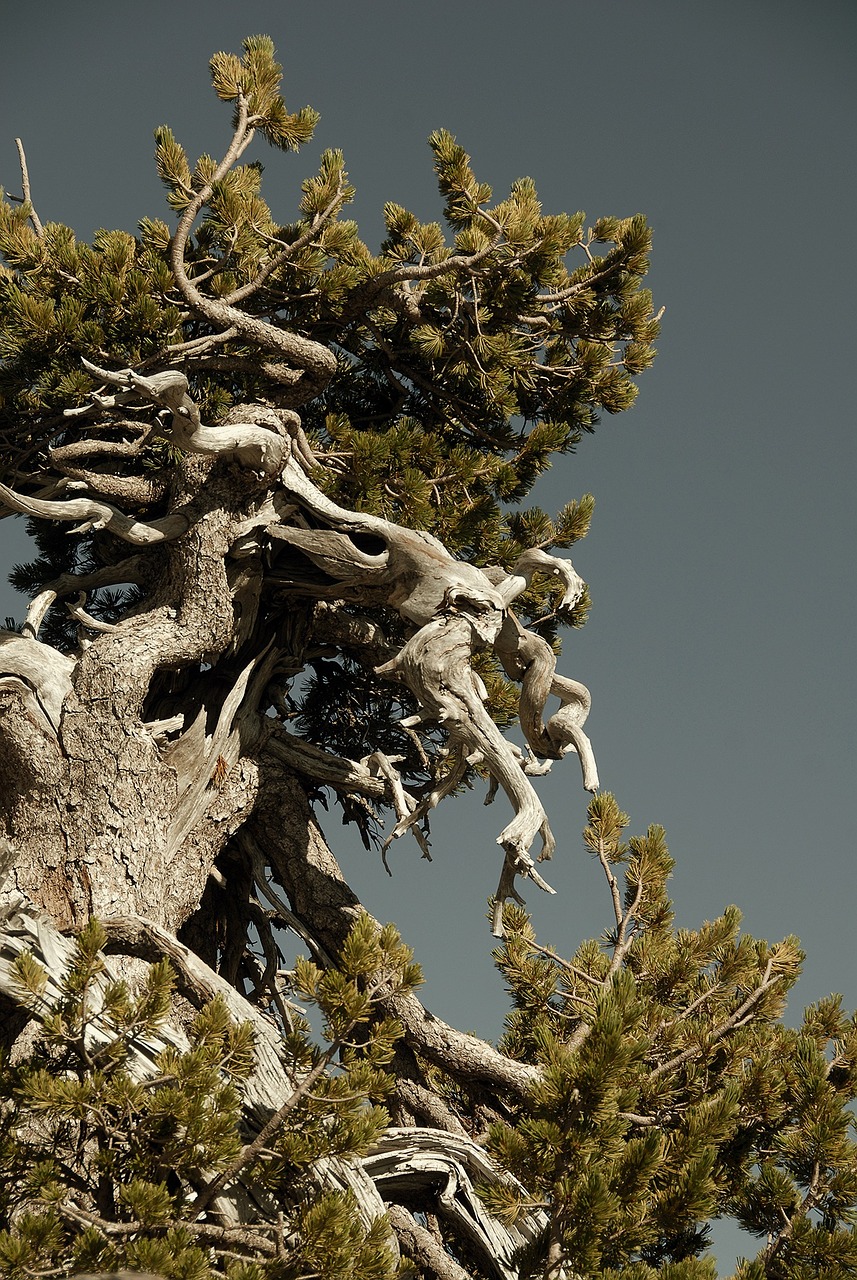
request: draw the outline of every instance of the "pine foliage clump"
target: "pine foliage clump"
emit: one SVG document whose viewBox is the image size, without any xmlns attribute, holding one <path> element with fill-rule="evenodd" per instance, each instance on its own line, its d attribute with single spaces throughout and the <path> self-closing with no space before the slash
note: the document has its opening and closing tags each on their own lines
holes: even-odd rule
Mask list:
<svg viewBox="0 0 857 1280">
<path fill-rule="evenodd" d="M 522 1258 L 522 1276 L 571 1274 L 637 1280 L 658 1276 L 695 1280 L 718 1275 L 714 1261 L 703 1256 L 709 1242 L 707 1222 L 725 1215 L 765 1243 L 756 1259 L 740 1264 L 736 1278 L 851 1276 L 857 1266 L 857 1145 L 851 1136 L 857 1083 L 857 1022 L 834 996 L 807 1010 L 800 1028 L 786 1028 L 781 1019 L 804 957 L 794 936 L 773 945 L 740 932 L 741 914 L 734 905 L 696 930 L 677 928 L 665 884 L 674 867 L 660 826 L 624 843 L 627 818 L 606 791 L 592 800 L 584 841 L 607 877 L 614 921 L 601 940 L 584 942 L 568 960 L 539 943 L 523 908 L 507 907 L 507 939 L 495 955 L 513 1000 L 502 1047 L 514 1058 L 538 1064 L 541 1078 L 521 1112 L 492 1126 L 488 1147 L 527 1192 L 494 1185 L 486 1197 L 494 1213 L 511 1222 L 537 1204 L 550 1204 L 551 1223 L 537 1249 Z"/>
<path fill-rule="evenodd" d="M 29 1280 L 34 1275 L 129 1269 L 200 1280 L 221 1276 L 243 1280 L 316 1274 L 386 1280 L 396 1273 L 383 1220 L 366 1225 L 349 1190 L 330 1191 L 313 1172 L 321 1159 L 354 1159 L 365 1153 L 390 1122 L 382 1103 L 392 1084 L 388 1068 L 401 1030 L 393 1020 L 373 1017 L 376 991 L 408 991 L 420 981 L 419 971 L 391 925 L 379 932 L 368 917 L 358 919 L 344 947 L 343 968 L 321 971 L 309 960 L 297 958 L 293 989 L 320 1012 L 320 1038 L 295 1007 L 283 1043 L 283 1060 L 295 1085 L 279 1111 L 251 1142 L 242 1131 L 242 1089 L 256 1066 L 252 1027 L 235 1021 L 221 997 L 207 1002 L 190 1019 L 184 1048 L 169 1044 L 156 1052 L 145 1075 L 130 1050 L 135 1043 L 159 1044 L 169 1018 L 176 981 L 166 960 L 153 965 L 133 995 L 125 981 L 105 978 L 105 930 L 94 920 L 76 936 L 74 960 L 54 1001 L 45 997 L 48 976 L 41 964 L 25 952 L 13 967 L 20 988 L 41 1010 L 41 1034 L 28 1057 L 0 1062 L 0 1273 L 9 1280 Z M 226 1226 L 199 1222 L 200 1206 L 240 1175 L 258 1201 L 253 1220 Z"/>
</svg>

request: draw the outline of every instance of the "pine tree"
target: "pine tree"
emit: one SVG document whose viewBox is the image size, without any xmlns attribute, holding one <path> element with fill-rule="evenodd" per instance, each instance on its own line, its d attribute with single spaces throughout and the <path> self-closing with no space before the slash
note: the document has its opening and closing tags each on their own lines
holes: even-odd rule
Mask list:
<svg viewBox="0 0 857 1280">
<path fill-rule="evenodd" d="M 651 237 L 644 219 L 546 215 L 528 178 L 497 203 L 451 134 L 430 138 L 446 225 L 386 205 L 386 239 L 373 255 L 344 214 L 352 193 L 340 153 L 326 152 L 291 222 L 279 223 L 264 199 L 254 140 L 293 153 L 313 135 L 313 110 L 287 111 L 271 41 L 258 36 L 210 61 L 214 90 L 234 111 L 224 159 L 190 161 L 169 128 L 156 130 L 156 160 L 175 222 L 143 219 L 137 236 L 101 230 L 89 246 L 60 224 L 42 224 L 27 197 L 0 202 L 0 446 L 5 510 L 29 515 L 39 557 L 12 575 L 30 601 L 21 627 L 0 632 L 0 766 L 3 774 L 0 925 L 0 1275 L 18 1278 L 129 1270 L 182 1280 L 326 1277 L 713 1277 L 706 1224 L 728 1213 L 761 1241 L 741 1278 L 856 1274 L 857 1159 L 849 1134 L 857 1029 L 833 997 L 808 1011 L 798 1032 L 781 1021 L 802 957 L 794 938 L 773 946 L 742 935 L 736 908 L 695 931 L 676 929 L 665 887 L 673 866 L 660 828 L 624 844 L 625 817 L 599 783 L 585 730 L 589 691 L 557 669 L 560 627 L 585 621 L 587 589 L 561 550 L 585 536 L 594 505 L 586 494 L 553 515 L 519 506 L 550 462 L 631 402 L 659 327 L 644 280 Z M 324 841 L 312 804 L 331 791 L 368 843 L 411 833 L 427 852 L 431 810 L 479 775 L 511 801 L 491 919 L 513 1008 L 498 1048 L 430 1018 L 414 993 L 420 974 L 396 932 L 361 909 Z M 540 944 L 518 897 L 517 876 L 547 888 L 531 852 L 549 858 L 554 842 L 533 778 L 572 754 L 593 797 L 584 841 L 607 877 L 611 928 L 567 958 Z M 517 719 L 528 746 L 516 748 L 501 731 Z"/>
</svg>

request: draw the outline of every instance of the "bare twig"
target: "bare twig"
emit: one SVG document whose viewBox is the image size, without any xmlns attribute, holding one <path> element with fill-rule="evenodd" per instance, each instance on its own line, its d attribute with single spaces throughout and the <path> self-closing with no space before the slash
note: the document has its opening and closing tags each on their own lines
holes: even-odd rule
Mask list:
<svg viewBox="0 0 857 1280">
<path fill-rule="evenodd" d="M 22 181 L 23 200 L 29 207 L 29 216 L 35 235 L 40 240 L 44 239 L 44 229 L 32 203 L 28 167 L 21 138 L 16 138 L 15 142 L 18 154 Z"/>
</svg>

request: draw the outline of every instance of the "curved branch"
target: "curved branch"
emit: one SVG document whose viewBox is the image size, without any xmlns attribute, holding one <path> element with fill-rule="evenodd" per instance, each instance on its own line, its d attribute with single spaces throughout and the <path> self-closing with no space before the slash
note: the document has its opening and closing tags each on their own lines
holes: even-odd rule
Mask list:
<svg viewBox="0 0 857 1280">
<path fill-rule="evenodd" d="M 157 423 L 143 423 L 125 420 L 102 425 L 136 431 L 139 438 L 131 441 L 112 441 L 87 438 L 52 447 L 49 452 L 49 457 L 52 464 L 62 467 L 66 463 L 82 458 L 88 459 L 101 456 L 122 457 L 133 457 L 138 455 L 143 449 L 157 429 Z M 93 406 L 83 406 L 84 411 Z"/>
<path fill-rule="evenodd" d="M 54 466 L 80 489 L 87 489 L 104 498 L 125 504 L 148 507 L 162 500 L 166 495 L 169 481 L 165 473 L 146 475 L 121 475 L 93 471 L 57 462 Z"/>
<path fill-rule="evenodd" d="M 423 531 L 406 529 L 379 517 L 345 510 L 318 490 L 294 459 L 289 459 L 282 476 L 283 488 L 317 519 L 334 528 L 310 529 L 269 526 L 269 533 L 293 544 L 343 587 L 384 587 L 385 600 L 404 620 L 420 627 L 395 658 L 375 668 L 377 674 L 404 682 L 423 707 L 422 719 L 434 719 L 444 725 L 469 762 L 483 765 L 512 801 L 516 815 L 498 837 L 507 857 L 495 900 L 494 931 L 501 933 L 502 902 L 514 893 L 514 876 L 526 876 L 547 892 L 554 892 L 536 871 L 528 849 L 538 834 L 542 841 L 541 859 L 551 857 L 555 844 L 545 812 L 525 771 L 520 753 L 505 739 L 484 706 L 485 690 L 470 664 L 473 654 L 494 644 L 512 678 L 528 680 L 524 691 L 525 730 L 532 749 L 547 757 L 558 758 L 571 749 L 579 752 L 586 787 L 593 790 L 599 785 L 590 743 L 581 729 L 591 702 L 584 685 L 555 675 L 555 657 L 546 642 L 524 631 L 508 612 L 507 605 L 525 590 L 537 572 L 561 577 L 566 588 L 560 607 L 569 607 L 580 597 L 585 585 L 570 563 L 534 548 L 523 553 L 510 574 L 496 567 L 485 571 L 453 557 L 438 539 Z M 400 812 L 391 839 L 414 829 L 439 797 L 435 792 L 410 812 Z M 387 550 L 371 556 L 354 543 L 352 535 L 368 533 L 378 538 Z M 545 727 L 540 719 L 549 693 L 559 696 L 562 706 Z M 279 499 L 283 519 L 292 514 Z"/>
<path fill-rule="evenodd" d="M 348 794 L 355 793 L 377 801 L 384 801 L 389 789 L 384 777 L 373 771 L 368 764 L 332 755 L 308 741 L 291 734 L 279 725 L 271 730 L 266 747 L 286 765 L 315 782 Z"/>
<path fill-rule="evenodd" d="M 126 515 L 111 504 L 88 498 L 64 500 L 45 500 L 19 494 L 0 483 L 0 498 L 11 510 L 38 518 L 59 521 L 78 521 L 82 522 L 70 532 L 87 532 L 93 529 L 107 529 L 124 541 L 137 545 L 149 545 L 178 538 L 190 527 L 190 519 L 179 510 L 151 523 L 140 522 Z"/>
<path fill-rule="evenodd" d="M 238 98 L 238 119 L 231 144 L 211 178 L 194 196 L 183 213 L 170 244 L 169 257 L 170 266 L 182 296 L 193 310 L 215 324 L 225 328 L 233 328 L 268 351 L 276 352 L 304 373 L 308 399 L 320 393 L 336 371 L 336 358 L 327 347 L 302 336 L 279 328 L 254 316 L 248 315 L 229 303 L 204 296 L 188 278 L 185 262 L 185 250 L 192 227 L 200 211 L 213 192 L 214 187 L 234 165 L 252 141 L 256 130 L 250 119 L 247 98 L 240 92 Z"/>
<path fill-rule="evenodd" d="M 578 293 L 583 292 L 602 280 L 608 278 L 624 268 L 624 262 L 620 259 L 593 271 L 584 279 L 570 284 L 551 293 L 537 295 L 535 299 L 537 303 L 545 304 L 548 310 L 555 311 L 555 306 L 548 306 L 548 304 L 559 304 L 567 301 Z"/>
<path fill-rule="evenodd" d="M 37 640 L 0 629 L 0 675 L 13 675 L 33 690 L 40 706 L 54 730 L 58 731 L 64 700 L 72 690 L 71 675 L 75 667 L 75 662 L 52 647 Z"/>
<path fill-rule="evenodd" d="M 189 452 L 209 456 L 233 457 L 242 465 L 271 476 L 279 472 L 289 451 L 288 441 L 277 431 L 249 423 L 230 423 L 215 427 L 203 426 L 198 409 L 189 394 L 189 385 L 186 376 L 178 370 L 169 370 L 146 377 L 139 375 L 129 368 L 116 371 L 106 370 L 84 359 L 82 363 L 91 374 L 116 387 L 126 394 L 135 394 L 163 407 L 172 414 L 172 429 L 165 433 L 178 447 Z"/>
<path fill-rule="evenodd" d="M 427 532 L 407 528 L 368 513 L 358 513 L 339 506 L 312 483 L 295 459 L 290 458 L 282 474 L 282 488 L 318 519 L 329 522 L 337 531 L 373 535 L 386 545 L 386 567 L 378 560 L 377 584 L 388 587 L 388 603 L 408 622 L 424 627 L 441 610 L 457 600 L 464 600 L 485 611 L 500 610 L 504 607 L 502 598 L 482 571 L 465 561 L 456 560 L 439 540 Z M 355 549 L 346 573 L 370 567 L 366 556 Z M 328 564 L 341 555 L 345 545 L 338 539 L 335 554 L 329 555 Z M 275 496 L 275 507 L 282 511 L 284 499 Z M 309 554 L 311 559 L 322 545 L 319 541 Z M 280 535 L 292 540 L 292 531 Z"/>
<path fill-rule="evenodd" d="M 501 1184 L 523 1190 L 520 1183 L 511 1175 L 500 1171 L 482 1148 L 469 1138 L 430 1128 L 390 1128 L 361 1163 L 385 1197 L 394 1200 L 399 1196 L 430 1195 L 437 1198 L 439 1215 L 448 1223 L 461 1240 L 477 1251 L 486 1269 L 502 1280 L 518 1280 L 520 1273 L 515 1260 L 516 1253 L 544 1230 L 548 1219 L 543 1209 L 532 1210 L 513 1227 L 507 1227 L 489 1214 L 476 1193 L 474 1183 Z M 414 1236 L 399 1207 L 394 1204 L 388 1210 L 391 1223 L 408 1251 L 415 1244 L 428 1250 L 429 1232 Z M 447 1274 L 438 1269 L 439 1258 L 429 1263 L 439 1276 Z M 456 1277 L 468 1274 L 458 1269 L 447 1273 Z"/>
<path fill-rule="evenodd" d="M 495 650 L 508 677 L 522 683 L 519 705 L 519 719 L 527 743 L 536 754 L 546 759 L 558 759 L 570 752 L 576 752 L 580 759 L 585 791 L 598 790 L 599 780 L 591 744 L 582 727 L 590 711 L 591 695 L 584 684 L 556 674 L 556 658 L 549 644 L 542 638 L 524 628 L 513 614 L 509 613 L 495 644 Z M 562 705 L 545 723 L 543 718 L 547 700 L 550 695 L 558 697 Z"/>
<path fill-rule="evenodd" d="M 471 655 L 501 629 L 502 614 L 486 614 L 477 620 L 461 613 L 443 615 L 420 629 L 392 661 L 375 670 L 380 674 L 404 681 L 430 717 L 447 726 L 453 739 L 463 744 L 470 760 L 483 764 L 507 794 L 515 810 L 515 818 L 502 830 L 497 841 L 505 849 L 507 873 L 501 878 L 499 894 L 508 894 L 510 876 L 520 875 L 529 878 L 547 893 L 555 892 L 536 871 L 528 850 L 538 834 L 542 842 L 541 859 L 551 857 L 555 844 L 546 813 L 516 754 L 484 707 L 481 682 L 470 666 Z M 502 928 L 495 911 L 494 932 Z"/>
<path fill-rule="evenodd" d="M 114 564 L 108 565 L 89 574 L 80 575 L 67 573 L 44 585 L 39 593 L 31 599 L 22 628 L 22 634 L 36 640 L 48 610 L 57 597 L 75 592 L 86 592 L 96 588 L 143 581 L 145 558 L 141 553 Z"/>
<path fill-rule="evenodd" d="M 345 880 L 333 854 L 315 820 L 305 793 L 289 769 L 283 767 L 266 745 L 260 757 L 263 796 L 253 814 L 251 834 L 271 868 L 274 879 L 283 887 L 295 914 L 319 948 L 331 956 L 337 956 L 358 912 L 365 910 Z M 391 994 L 379 1002 L 384 1013 L 402 1023 L 406 1045 L 420 1057 L 464 1082 L 473 1082 L 525 1100 L 540 1074 L 537 1068 L 507 1057 L 474 1035 L 458 1031 L 428 1010 L 414 994 Z"/>
</svg>

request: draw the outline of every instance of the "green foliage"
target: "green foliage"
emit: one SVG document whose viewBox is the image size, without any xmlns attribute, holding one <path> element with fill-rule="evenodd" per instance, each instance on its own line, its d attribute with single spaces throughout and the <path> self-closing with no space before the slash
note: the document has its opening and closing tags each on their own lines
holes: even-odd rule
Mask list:
<svg viewBox="0 0 857 1280">
<path fill-rule="evenodd" d="M 704 1254 L 709 1220 L 727 1214 L 765 1243 L 757 1260 L 739 1272 L 743 1280 L 760 1276 L 850 1275 L 857 1255 L 857 1147 L 852 1138 L 857 1024 L 835 996 L 808 1010 L 800 1030 L 788 1029 L 780 1020 L 803 958 L 794 937 L 774 945 L 740 934 L 740 914 L 734 906 L 696 930 L 676 929 L 665 883 L 674 867 L 660 827 L 625 843 L 626 816 L 607 792 L 593 797 L 583 843 L 604 869 L 614 908 L 614 926 L 600 942 L 585 941 L 569 960 L 538 944 L 526 913 L 517 907 L 506 908 L 507 937 L 495 957 L 514 1001 L 502 1046 L 511 1056 L 540 1065 L 542 1074 L 526 1107 L 491 1130 L 490 1150 L 526 1186 L 526 1194 L 494 1186 L 484 1192 L 492 1211 L 512 1222 L 533 1203 L 549 1205 L 552 1236 L 560 1242 L 564 1264 L 576 1274 L 605 1277 L 700 1276 L 713 1274 Z M 522 1276 L 542 1274 L 547 1239 L 522 1260 Z"/>
<path fill-rule="evenodd" d="M 210 62 L 213 85 L 219 97 L 227 102 L 245 98 L 250 117 L 270 144 L 284 150 L 295 150 L 310 140 L 319 118 L 315 111 L 307 107 L 295 114 L 288 113 L 279 91 L 282 68 L 275 60 L 273 42 L 266 36 L 248 37 L 243 43 L 244 57 L 240 60 L 234 55 L 221 52 L 214 55 Z"/>
<path fill-rule="evenodd" d="M 155 163 L 173 213 L 180 216 L 201 192 L 206 197 L 184 255 L 188 275 L 206 296 L 335 348 L 339 369 L 324 391 L 298 407 L 322 468 L 314 479 L 340 503 L 436 534 L 453 554 L 480 564 L 510 566 L 526 547 L 569 547 L 587 532 L 592 497 L 570 503 L 556 516 L 519 507 L 557 454 L 571 452 L 600 417 L 631 404 L 634 374 L 649 362 L 657 326 L 643 282 L 650 236 L 643 219 L 603 219 L 587 230 L 584 215 L 545 214 L 531 179 L 518 180 L 499 203 L 474 174 L 469 157 L 448 131 L 429 139 L 445 218 L 424 220 L 395 202 L 385 205 L 386 236 L 377 253 L 371 253 L 344 212 L 353 195 L 341 151 L 325 150 L 316 173 L 305 178 L 292 220 L 280 222 L 263 197 L 261 163 L 243 158 L 243 141 L 227 164 L 205 154 L 193 162 L 167 124 L 155 131 Z M 173 366 L 186 372 L 205 421 L 216 421 L 238 402 L 295 403 L 293 383 L 244 336 L 221 342 L 219 328 L 185 305 L 170 267 L 171 225 L 151 215 L 140 220 L 138 235 L 102 230 L 88 246 L 57 223 L 36 234 L 22 205 L 0 199 L 0 204 L 0 426 L 0 471 L 14 472 L 16 488 L 39 490 L 50 449 L 90 438 L 115 446 L 129 439 L 129 421 L 63 415 L 84 406 L 92 389 L 80 357 L 150 373 Z M 297 726 L 325 748 L 357 759 L 377 747 L 401 757 L 402 778 L 430 791 L 445 768 L 438 741 L 427 734 L 422 748 L 389 725 L 402 694 L 348 657 L 330 663 L 322 658 L 305 672 Z M 219 52 L 210 60 L 214 90 L 267 141 L 281 151 L 295 152 L 311 135 L 317 117 L 309 108 L 290 114 L 281 94 L 281 70 L 267 37 L 250 37 L 239 55 Z M 30 522 L 41 554 L 12 573 L 13 585 L 32 596 L 61 572 L 90 573 L 117 556 L 116 544 L 95 530 L 74 537 L 43 522 Z M 151 478 L 147 499 L 120 502 L 124 511 L 148 521 L 164 513 L 179 456 L 154 437 L 115 465 L 121 476 Z M 558 650 L 559 626 L 584 623 L 589 595 L 559 615 L 554 585 L 538 578 L 517 607 Z M 146 604 L 144 588 L 91 589 L 86 611 L 107 624 Z M 483 664 L 491 712 L 502 725 L 515 718 L 517 693 L 494 666 Z M 54 608 L 46 619 L 41 638 L 67 652 L 77 643 L 75 620 Z M 268 598 L 266 627 L 283 625 L 283 609 Z M 358 805 L 345 804 L 368 840 L 370 830 Z M 383 619 L 391 639 L 402 629 L 395 616 Z"/>
<path fill-rule="evenodd" d="M 260 164 L 232 164 L 215 179 L 216 161 L 204 155 L 193 166 L 168 125 L 156 130 L 156 164 L 172 208 L 180 213 L 201 188 L 212 187 L 187 253 L 189 275 L 214 298 L 239 299 L 244 310 L 338 347 L 341 371 L 322 395 L 303 407 L 302 415 L 329 467 L 331 492 L 352 505 L 436 532 L 454 552 L 482 561 L 518 542 L 526 526 L 508 527 L 505 507 L 524 498 L 556 452 L 570 451 L 603 411 L 617 412 L 633 400 L 631 376 L 648 364 L 657 327 L 648 293 L 641 286 L 651 236 L 642 217 L 602 219 L 587 231 L 582 215 L 545 215 L 529 178 L 514 183 L 508 197 L 492 206 L 490 189 L 476 179 L 464 150 L 443 130 L 430 138 L 447 225 L 423 221 L 397 204 L 386 205 L 387 237 L 375 257 L 358 238 L 356 226 L 340 216 L 352 193 L 339 151 L 324 152 L 318 174 L 304 181 L 296 222 L 278 224 L 262 196 Z M 8 265 L 0 275 L 0 445 L 9 463 L 72 437 L 59 414 L 82 403 L 90 388 L 79 357 L 95 355 L 103 363 L 151 370 L 182 363 L 207 416 L 245 399 L 276 399 L 281 389 L 244 339 L 232 339 L 221 364 L 206 351 L 193 351 L 212 327 L 183 311 L 169 265 L 170 227 L 155 218 L 143 218 L 137 238 L 120 231 L 98 233 L 91 246 L 80 244 L 68 228 L 49 223 L 40 239 L 28 223 L 27 209 L 4 200 L 0 202 L 0 252 Z M 312 135 L 314 111 L 287 112 L 280 91 L 280 67 L 267 37 L 246 39 L 242 56 L 218 52 L 210 62 L 214 87 L 221 99 L 246 106 L 251 124 L 274 146 L 291 152 Z M 579 535 L 567 521 L 557 523 L 554 545 L 566 546 Z M 592 253 L 604 242 L 607 256 Z"/>
<path fill-rule="evenodd" d="M 312 1168 L 324 1157 L 352 1158 L 366 1150 L 389 1121 L 378 1100 L 390 1089 L 387 1067 L 401 1028 L 374 1014 L 379 992 L 409 991 L 421 976 L 392 925 L 379 930 L 366 915 L 359 917 L 344 948 L 342 968 L 322 971 L 308 961 L 297 962 L 296 977 L 304 998 L 319 1006 L 327 1045 L 318 1044 L 301 1018 L 285 1037 L 284 1054 L 296 1085 L 262 1148 L 256 1151 L 243 1129 L 241 1091 L 255 1064 L 251 1025 L 235 1023 L 220 997 L 200 1009 L 188 1027 L 188 1048 L 162 1048 L 150 1072 L 141 1071 L 131 1046 L 164 1035 L 174 982 L 167 963 L 152 964 L 137 992 L 105 975 L 101 951 L 106 935 L 95 920 L 76 937 L 76 953 L 56 1000 L 46 1001 L 47 974 L 28 953 L 15 965 L 19 986 L 41 1006 L 42 1036 L 27 1059 L 0 1064 L 0 1273 L 9 1280 L 28 1280 L 36 1271 L 60 1274 L 125 1267 L 153 1271 L 173 1280 L 227 1276 L 232 1280 L 319 1276 L 385 1280 L 394 1273 L 383 1219 L 365 1226 L 349 1192 L 321 1190 Z M 196 1197 L 220 1177 L 239 1170 L 270 1193 L 271 1211 L 242 1230 L 212 1228 L 195 1207 Z"/>
<path fill-rule="evenodd" d="M 115 478 L 133 494 L 122 509 L 147 521 L 163 515 L 181 458 L 128 411 L 101 419 L 84 407 L 92 389 L 80 357 L 150 373 L 181 367 L 207 422 L 246 401 L 297 408 L 320 463 L 315 480 L 344 505 L 435 533 L 452 553 L 480 565 L 511 566 L 525 548 L 570 547 L 587 533 L 594 505 L 588 494 L 554 514 L 520 507 L 556 455 L 570 453 L 602 419 L 633 404 L 636 377 L 651 364 L 658 324 L 644 280 L 651 237 L 645 219 L 544 213 L 531 178 L 519 179 L 498 202 L 449 131 L 430 137 L 443 218 L 424 220 L 395 202 L 384 206 L 386 237 L 373 254 L 343 212 L 353 195 L 341 152 L 328 149 L 303 185 L 293 220 L 280 223 L 262 195 L 262 167 L 235 142 L 223 163 L 205 154 L 192 163 L 167 125 L 156 130 L 155 162 L 173 215 L 203 201 L 184 259 L 199 294 L 336 350 L 338 370 L 324 390 L 302 398 L 292 375 L 246 336 L 185 305 L 170 265 L 171 225 L 143 217 L 137 235 L 102 229 L 85 245 L 60 223 L 34 230 L 28 206 L 0 198 L 0 465 L 23 491 L 40 493 L 52 448 L 81 441 L 114 451 Z M 626 841 L 627 818 L 608 793 L 593 798 L 583 842 L 604 873 L 614 914 L 609 929 L 565 958 L 539 944 L 523 910 L 506 908 L 506 939 L 496 958 L 513 1000 L 501 1050 L 540 1069 L 528 1099 L 486 1096 L 419 1062 L 460 1125 L 487 1138 L 492 1155 L 520 1180 L 484 1188 L 488 1208 L 507 1224 L 544 1209 L 547 1231 L 520 1254 L 520 1276 L 570 1274 L 614 1280 L 712 1280 L 707 1223 L 728 1214 L 762 1242 L 758 1256 L 738 1269 L 740 1280 L 857 1275 L 857 1167 L 850 1109 L 857 1091 L 857 1025 L 834 996 L 808 1010 L 797 1030 L 781 1018 L 802 957 L 794 937 L 774 945 L 743 935 L 735 906 L 695 930 L 677 928 L 666 884 L 674 866 L 661 827 Z M 336 968 L 298 961 L 294 985 L 317 1008 L 322 1040 L 299 1014 L 283 1027 L 283 1058 L 296 1087 L 260 1133 L 243 1129 L 241 1092 L 255 1064 L 252 1037 L 217 1000 L 195 1013 L 185 1048 L 163 1047 L 150 1074 L 133 1069 L 134 1047 L 161 1036 L 174 998 L 168 966 L 152 965 L 136 990 L 106 977 L 97 923 L 83 930 L 57 999 L 32 955 L 15 965 L 20 992 L 43 1019 L 39 1041 L 20 1060 L 0 1062 L 0 1273 L 11 1280 L 131 1266 L 178 1280 L 393 1276 L 384 1221 L 366 1226 L 348 1192 L 319 1188 L 318 1161 L 358 1158 L 385 1128 L 399 1026 L 377 1010 L 382 993 L 411 991 L 420 976 L 394 930 L 359 916 Z M 415 709 L 365 663 L 314 644 L 296 713 L 297 727 L 328 751 L 358 759 L 380 748 L 429 796 L 449 764 L 430 735 L 417 742 L 396 723 Z M 295 152 L 313 135 L 315 111 L 287 111 L 271 40 L 252 36 L 240 56 L 217 52 L 210 62 L 214 90 L 242 122 L 280 151 Z M 125 554 L 99 529 L 73 539 L 50 523 L 34 522 L 38 559 L 13 571 L 14 585 L 31 595 L 60 573 L 89 574 Z M 239 1174 L 260 1190 L 257 1220 L 231 1232 L 194 1207 Z M 560 618 L 555 585 L 538 578 L 515 608 L 557 648 L 557 625 L 583 622 L 588 598 Z M 517 693 L 483 654 L 474 661 L 499 724 L 514 719 Z M 107 623 L 146 601 L 144 587 L 90 593 L 86 610 Z M 260 603 L 267 635 L 300 627 L 275 590 Z M 49 615 L 41 637 L 63 649 L 74 644 L 73 622 Z M 402 639 L 400 619 L 373 612 L 393 645 Z"/>
</svg>

